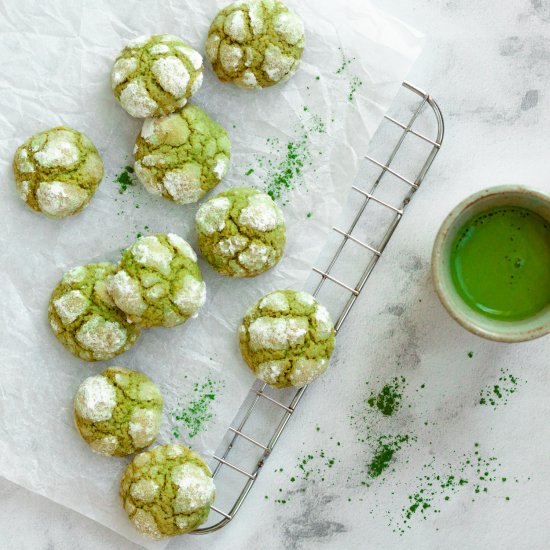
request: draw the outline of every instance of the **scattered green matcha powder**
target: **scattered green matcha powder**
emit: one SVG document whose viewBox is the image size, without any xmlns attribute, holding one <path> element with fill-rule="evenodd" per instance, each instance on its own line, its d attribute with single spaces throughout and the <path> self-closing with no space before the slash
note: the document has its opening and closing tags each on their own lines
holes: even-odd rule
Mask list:
<svg viewBox="0 0 550 550">
<path fill-rule="evenodd" d="M 480 392 L 479 404 L 484 405 L 491 406 L 495 409 L 502 405 L 506 405 L 511 395 L 513 395 L 519 388 L 520 383 L 521 384 L 525 382 L 501 368 L 501 375 L 498 380 L 498 383 L 485 387 Z"/>
<path fill-rule="evenodd" d="M 267 155 L 256 155 L 256 161 L 258 170 L 251 167 L 245 173 L 246 177 L 260 170 L 260 177 L 264 183 L 264 190 L 274 200 L 284 205 L 288 203 L 288 193 L 295 189 L 304 183 L 304 172 L 308 170 L 315 171 L 315 156 L 312 150 L 311 136 L 326 133 L 326 126 L 323 120 L 317 115 L 309 115 L 309 117 L 300 124 L 293 139 L 286 142 L 277 137 L 272 137 L 265 139 L 269 151 Z M 310 108 L 304 107 L 304 112 L 308 113 Z M 317 156 L 321 155 L 323 151 L 317 151 Z"/>
<path fill-rule="evenodd" d="M 175 439 L 183 438 L 188 439 L 192 439 L 206 430 L 209 424 L 214 418 L 214 413 L 212 409 L 215 400 L 219 397 L 225 386 L 224 382 L 211 379 L 209 376 L 203 383 L 196 382 L 188 401 L 183 404 L 179 403 L 171 413 L 174 424 L 172 434 Z"/>
</svg>

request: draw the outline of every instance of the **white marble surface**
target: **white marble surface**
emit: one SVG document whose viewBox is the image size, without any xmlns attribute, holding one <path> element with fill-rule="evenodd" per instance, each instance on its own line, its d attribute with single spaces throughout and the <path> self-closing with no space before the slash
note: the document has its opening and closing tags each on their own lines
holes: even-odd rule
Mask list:
<svg viewBox="0 0 550 550">
<path fill-rule="evenodd" d="M 484 342 L 464 332 L 447 317 L 433 294 L 429 273 L 429 256 L 434 235 L 446 212 L 466 195 L 485 186 L 507 183 L 525 183 L 550 191 L 550 159 L 547 136 L 550 118 L 550 3 L 546 0 L 519 0 L 504 2 L 493 0 L 378 0 L 374 2 L 428 34 L 428 45 L 409 79 L 432 93 L 442 107 L 448 128 L 444 147 L 421 191 L 417 194 L 376 273 L 339 336 L 338 351 L 326 377 L 310 389 L 238 517 L 220 533 L 202 538 L 182 538 L 171 543 L 170 548 L 334 548 L 528 548 L 536 550 L 550 547 L 550 433 L 548 429 L 550 373 L 547 358 L 548 339 L 510 347 Z M 0 484 L 0 547 L 12 549 L 128 549 L 137 547 L 91 521 L 1 479 Z M 366 489 L 354 474 L 348 483 L 348 472 L 367 459 L 368 449 L 349 428 L 350 403 L 360 403 L 365 395 L 365 379 L 385 381 L 397 374 L 405 376 L 411 389 L 426 383 L 426 392 L 409 392 L 412 408 L 397 417 L 397 428 L 417 435 L 417 441 L 395 455 L 395 473 Z M 452 462 L 458 453 L 470 449 L 476 441 L 487 454 L 497 456 L 501 472 L 516 484 L 489 484 L 489 492 L 472 501 L 472 491 L 459 492 L 425 520 L 415 519 L 402 536 L 393 533 L 387 517 L 397 518 L 423 464 L 430 460 Z M 299 456 L 321 447 L 337 461 L 325 480 L 288 483 Z M 522 384 L 506 405 L 494 410 L 476 405 L 481 388 L 497 380 L 502 367 L 522 378 Z M 272 502 L 281 495 L 290 501 L 283 506 Z M 285 473 L 273 472 L 284 465 Z"/>
</svg>

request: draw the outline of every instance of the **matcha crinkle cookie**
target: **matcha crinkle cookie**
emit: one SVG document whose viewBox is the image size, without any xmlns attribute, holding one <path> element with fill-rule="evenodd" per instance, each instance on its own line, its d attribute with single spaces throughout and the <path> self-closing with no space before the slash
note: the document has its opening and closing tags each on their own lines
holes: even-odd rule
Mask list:
<svg viewBox="0 0 550 550">
<path fill-rule="evenodd" d="M 201 205 L 196 215 L 196 225 L 199 247 L 204 257 L 215 270 L 224 275 L 239 277 L 255 277 L 276 265 L 283 255 L 286 233 L 284 218 L 280 209 L 268 195 L 251 188 L 235 187 L 214 197 Z"/>
<path fill-rule="evenodd" d="M 114 302 L 126 315 L 129 321 L 143 327 L 172 327 L 183 323 L 191 317 L 196 317 L 206 298 L 206 288 L 196 261 L 197 257 L 190 245 L 176 234 L 157 234 L 139 238 L 123 255 L 116 273 L 108 277 L 107 290 Z"/>
<path fill-rule="evenodd" d="M 116 272 L 116 266 L 109 263 L 99 263 L 76 267 L 66 273 L 52 292 L 48 310 L 50 326 L 58 339 L 72 354 L 86 361 L 100 361 L 110 359 L 128 350 L 136 341 L 140 333 L 139 328 L 127 322 L 125 315 L 117 308 L 106 290 L 106 278 Z"/>
<path fill-rule="evenodd" d="M 304 26 L 302 20 L 282 2 L 274 0 L 243 0 L 231 4 L 220 11 L 211 25 L 206 45 L 206 52 L 215 72 L 221 81 L 230 82 L 247 89 L 258 89 L 271 86 L 290 78 L 297 70 L 304 47 L 305 41 Z"/>
<path fill-rule="evenodd" d="M 240 348 L 245 361 L 258 378 L 272 386 L 279 388 L 293 386 L 300 387 L 312 382 L 326 371 L 334 347 L 335 331 L 329 312 L 308 293 L 291 290 L 280 290 L 268 294 L 261 299 L 247 312 L 239 329 Z"/>
<path fill-rule="evenodd" d="M 89 138 L 83 134 L 71 128 L 60 126 L 35 134 L 16 150 L 13 165 L 16 187 L 21 198 L 34 210 L 56 218 L 62 218 L 75 214 L 83 209 L 94 195 L 103 176 L 104 170 L 103 162 L 96 148 Z"/>
<path fill-rule="evenodd" d="M 153 443 L 159 432 L 161 421 L 163 400 L 159 389 L 145 374 L 120 367 L 110 367 L 101 374 L 87 378 L 78 388 L 74 401 L 74 414 L 76 426 L 80 434 L 94 452 L 109 456 L 125 456 L 145 448 Z"/>
<path fill-rule="evenodd" d="M 125 470 L 120 483 L 120 494 L 123 506 L 133 524 L 141 534 L 153 539 L 158 539 L 187 533 L 194 530 L 206 520 L 215 497 L 215 488 L 210 469 L 198 454 L 183 446 L 173 445 L 158 446 L 148 451 L 138 454 Z"/>
<path fill-rule="evenodd" d="M 189 103 L 181 110 L 161 118 L 149 118 L 145 120 L 140 134 L 137 139 L 135 149 L 135 174 L 149 192 L 180 204 L 186 204 L 196 202 L 210 190 L 220 183 L 228 171 L 230 163 L 230 142 L 227 132 L 198 107 Z"/>
<path fill-rule="evenodd" d="M 181 39 L 172 35 L 165 34 L 141 36 L 130 41 L 116 59 L 111 72 L 111 83 L 114 95 L 121 105 L 131 116 L 141 118 L 166 115 L 184 106 L 189 98 L 201 87 L 203 79 L 203 60 L 200 54 Z"/>
</svg>

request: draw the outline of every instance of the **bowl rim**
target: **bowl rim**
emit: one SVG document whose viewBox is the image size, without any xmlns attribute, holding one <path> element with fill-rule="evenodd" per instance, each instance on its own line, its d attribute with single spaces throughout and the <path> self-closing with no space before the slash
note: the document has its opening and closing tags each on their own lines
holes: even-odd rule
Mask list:
<svg viewBox="0 0 550 550">
<path fill-rule="evenodd" d="M 451 230 L 459 217 L 471 207 L 481 201 L 502 194 L 516 194 L 527 195 L 542 202 L 550 209 L 550 194 L 529 186 L 519 185 L 500 185 L 483 189 L 468 196 L 452 209 L 440 226 L 433 245 L 431 260 L 433 282 L 439 299 L 451 317 L 470 332 L 484 338 L 499 342 L 515 343 L 532 340 L 550 334 L 550 319 L 546 319 L 536 326 L 529 328 L 519 328 L 514 331 L 501 332 L 483 327 L 455 308 L 446 291 L 443 284 L 444 270 L 443 251 Z"/>
</svg>

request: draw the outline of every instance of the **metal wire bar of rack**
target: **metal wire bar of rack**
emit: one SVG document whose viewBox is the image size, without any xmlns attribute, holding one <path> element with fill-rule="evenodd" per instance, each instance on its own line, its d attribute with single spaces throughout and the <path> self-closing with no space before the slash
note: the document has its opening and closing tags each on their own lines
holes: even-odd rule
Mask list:
<svg viewBox="0 0 550 550">
<path fill-rule="evenodd" d="M 333 230 L 342 237 L 334 255 L 325 269 L 312 268 L 321 278 L 313 294 L 317 296 L 326 283 L 336 284 L 350 294 L 335 323 L 336 332 L 338 332 L 354 305 L 403 216 L 404 211 L 428 172 L 442 145 L 444 134 L 444 122 L 440 108 L 430 95 L 408 82 L 403 82 L 403 88 L 419 97 L 420 101 L 406 124 L 386 114 L 385 119 L 402 131 L 386 161 L 382 162 L 368 155 L 366 159 L 381 171 L 368 190 L 355 186 L 351 187 L 362 199 L 353 221 L 345 231 L 334 226 Z M 286 426 L 307 388 L 306 386 L 298 390 L 287 405 L 266 393 L 267 384 L 251 388 L 252 398 L 251 402 L 236 426 L 230 426 L 227 431 L 228 442 L 221 456 L 213 455 L 216 463 L 212 476 L 217 477 L 222 468 L 229 468 L 243 477 L 244 483 L 236 495 L 230 508 L 227 512 L 215 506 L 210 507 L 212 511 L 221 517 L 217 522 L 195 530 L 192 534 L 207 534 L 217 531 L 229 523 L 236 515 L 253 486 L 262 467 L 281 436 Z M 375 247 L 351 235 L 365 213 L 367 206 L 372 203 L 376 203 L 393 215 L 379 243 Z M 355 285 L 349 284 L 334 275 L 333 271 L 348 241 L 370 252 L 372 257 Z M 432 146 L 413 180 L 391 167 L 408 134 Z M 245 427 L 262 401 L 280 410 L 283 414 L 267 443 L 262 443 L 245 431 Z M 409 190 L 401 204 L 397 206 L 391 204 L 375 195 L 384 174 L 390 174 L 408 186 Z M 259 453 L 251 471 L 229 460 L 231 453 L 239 439 L 249 442 Z M 433 139 L 414 129 L 414 125 L 421 113 L 428 107 L 433 111 L 437 126 L 437 136 Z"/>
</svg>

